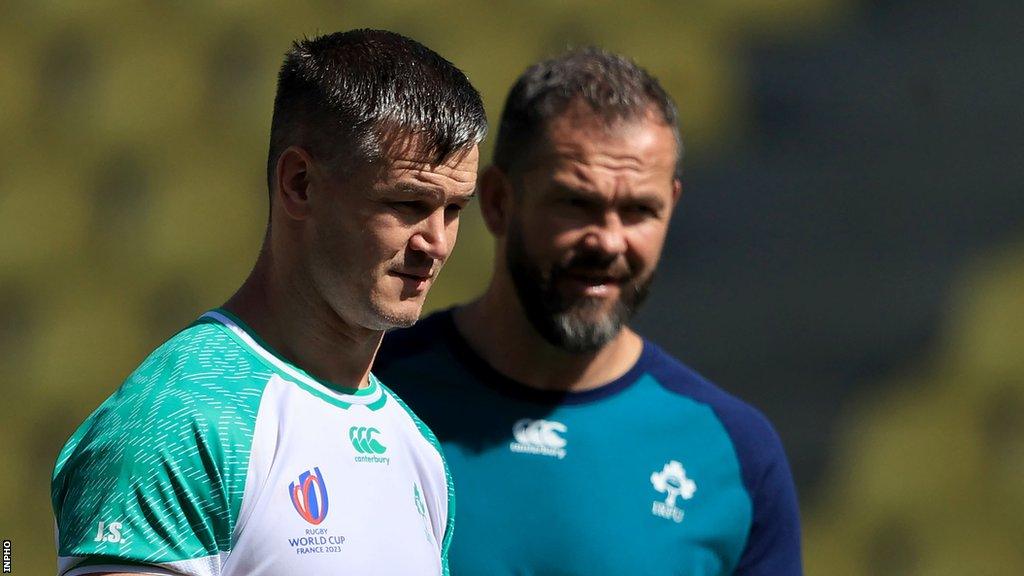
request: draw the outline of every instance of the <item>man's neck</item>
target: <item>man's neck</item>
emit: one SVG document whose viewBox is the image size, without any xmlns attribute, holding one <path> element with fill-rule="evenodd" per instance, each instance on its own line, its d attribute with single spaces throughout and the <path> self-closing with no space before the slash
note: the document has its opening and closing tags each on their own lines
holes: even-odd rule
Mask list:
<svg viewBox="0 0 1024 576">
<path fill-rule="evenodd" d="M 568 352 L 549 343 L 529 323 L 514 293 L 505 294 L 493 284 L 481 298 L 455 311 L 454 316 L 455 325 L 474 351 L 496 370 L 509 378 L 536 389 L 578 392 L 597 388 L 612 381 L 627 372 L 639 359 L 643 347 L 642 338 L 627 328 L 622 329 L 616 337 L 596 351 L 585 353 Z"/>
<path fill-rule="evenodd" d="M 269 258 L 261 257 L 252 273 L 239 290 L 224 304 L 224 308 L 239 317 L 284 358 L 320 380 L 345 388 L 362 388 L 368 386 L 370 367 L 383 335 L 382 331 L 369 330 L 346 322 L 335 313 L 325 301 L 310 296 L 309 291 L 289 284 L 287 274 L 271 273 Z"/>
</svg>

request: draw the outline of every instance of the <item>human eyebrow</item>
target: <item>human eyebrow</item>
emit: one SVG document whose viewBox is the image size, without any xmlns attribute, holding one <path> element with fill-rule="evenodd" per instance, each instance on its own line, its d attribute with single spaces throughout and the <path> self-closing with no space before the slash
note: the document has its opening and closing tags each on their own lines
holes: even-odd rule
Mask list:
<svg viewBox="0 0 1024 576">
<path fill-rule="evenodd" d="M 475 186 L 474 189 L 467 193 L 457 193 L 452 195 L 451 199 L 465 203 L 467 203 L 477 196 L 477 190 Z"/>
<path fill-rule="evenodd" d="M 662 195 L 655 191 L 646 190 L 636 191 L 628 191 L 616 196 L 613 200 L 595 189 L 571 187 L 560 183 L 553 183 L 553 200 L 559 202 L 569 202 L 583 206 L 606 206 L 610 203 L 621 208 L 632 210 L 640 209 L 655 215 L 661 215 L 666 207 L 666 203 Z"/>
<path fill-rule="evenodd" d="M 385 196 L 391 196 L 395 201 L 406 202 L 425 202 L 432 205 L 444 204 L 449 205 L 455 204 L 461 208 L 467 206 L 476 195 L 476 187 L 468 193 L 457 192 L 447 195 L 444 190 L 438 187 L 422 185 L 414 183 L 401 183 L 392 188 L 392 192 Z"/>
<path fill-rule="evenodd" d="M 594 190 L 583 188 L 572 187 L 557 182 L 553 184 L 553 189 L 556 195 L 563 198 L 567 198 L 589 200 L 603 200 L 603 195 Z"/>
<path fill-rule="evenodd" d="M 422 198 L 436 200 L 441 200 L 444 196 L 444 192 L 440 189 L 432 186 L 428 186 L 412 183 L 400 183 L 392 189 L 399 194 Z"/>
</svg>

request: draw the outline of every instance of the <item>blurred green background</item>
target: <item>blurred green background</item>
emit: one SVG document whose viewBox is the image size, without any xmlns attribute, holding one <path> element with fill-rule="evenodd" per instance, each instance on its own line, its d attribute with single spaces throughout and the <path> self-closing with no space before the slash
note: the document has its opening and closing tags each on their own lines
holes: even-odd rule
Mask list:
<svg viewBox="0 0 1024 576">
<path fill-rule="evenodd" d="M 0 7 L 0 376 L 4 457 L 0 483 L 0 537 L 13 540 L 14 574 L 51 574 L 55 567 L 48 485 L 55 454 L 73 430 L 157 343 L 232 293 L 253 265 L 266 217 L 264 166 L 276 70 L 290 41 L 303 35 L 367 26 L 391 29 L 419 39 L 460 66 L 482 93 L 493 123 L 510 83 L 529 63 L 567 47 L 596 44 L 630 55 L 657 75 L 679 103 L 688 152 L 685 190 L 651 301 L 637 320 L 642 331 L 726 388 L 753 401 L 772 417 L 787 445 L 801 492 L 807 572 L 814 575 L 1024 574 L 1024 233 L 1024 119 L 1020 113 L 1024 53 L 1017 26 L 1024 4 L 1016 0 L 981 0 L 971 3 L 913 0 L 728 0 L 617 2 L 371 2 L 34 2 L 6 0 Z M 470 298 L 486 284 L 492 247 L 476 210 L 464 218 L 459 247 L 430 299 L 431 310 Z"/>
</svg>

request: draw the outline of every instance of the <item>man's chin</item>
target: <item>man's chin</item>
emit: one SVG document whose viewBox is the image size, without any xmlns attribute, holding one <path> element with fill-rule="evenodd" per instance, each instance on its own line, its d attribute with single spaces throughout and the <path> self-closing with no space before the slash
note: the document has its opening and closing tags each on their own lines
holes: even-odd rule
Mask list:
<svg viewBox="0 0 1024 576">
<path fill-rule="evenodd" d="M 564 314 L 555 316 L 552 320 L 554 331 L 553 338 L 551 343 L 569 352 L 576 353 L 588 353 L 595 352 L 615 339 L 622 327 L 621 323 L 607 315 L 602 316 L 596 319 L 584 318 L 577 315 Z"/>
<path fill-rule="evenodd" d="M 610 305 L 603 299 L 589 298 L 585 301 L 577 301 L 567 310 L 549 316 L 553 332 L 552 343 L 570 352 L 594 352 L 615 339 L 629 319 L 624 307 L 618 302 Z"/>
<path fill-rule="evenodd" d="M 594 323 L 598 323 L 610 321 L 618 312 L 621 306 L 618 300 L 612 300 L 602 297 L 596 297 L 584 296 L 574 299 L 572 302 L 561 314 L 580 322 Z"/>
<path fill-rule="evenodd" d="M 390 319 L 390 326 L 385 330 L 394 329 L 407 328 L 412 326 L 419 320 L 419 315 L 411 317 L 394 317 Z"/>
<path fill-rule="evenodd" d="M 386 330 L 409 327 L 415 324 L 418 320 L 422 311 L 422 303 L 416 302 L 415 303 L 406 301 L 392 306 L 379 306 L 376 311 L 379 321 L 380 329 Z"/>
</svg>

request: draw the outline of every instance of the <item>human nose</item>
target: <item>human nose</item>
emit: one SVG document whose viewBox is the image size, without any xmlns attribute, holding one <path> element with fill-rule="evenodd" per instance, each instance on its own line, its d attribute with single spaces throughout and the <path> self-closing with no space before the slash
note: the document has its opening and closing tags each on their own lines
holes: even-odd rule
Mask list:
<svg viewBox="0 0 1024 576">
<path fill-rule="evenodd" d="M 624 227 L 621 219 L 616 212 L 608 212 L 601 221 L 590 226 L 584 237 L 584 244 L 586 248 L 604 254 L 616 256 L 624 253 L 627 246 Z"/>
<path fill-rule="evenodd" d="M 449 246 L 445 216 L 443 208 L 434 211 L 426 218 L 420 221 L 418 229 L 410 241 L 411 248 L 427 255 L 436 260 L 443 260 L 449 255 Z"/>
</svg>

